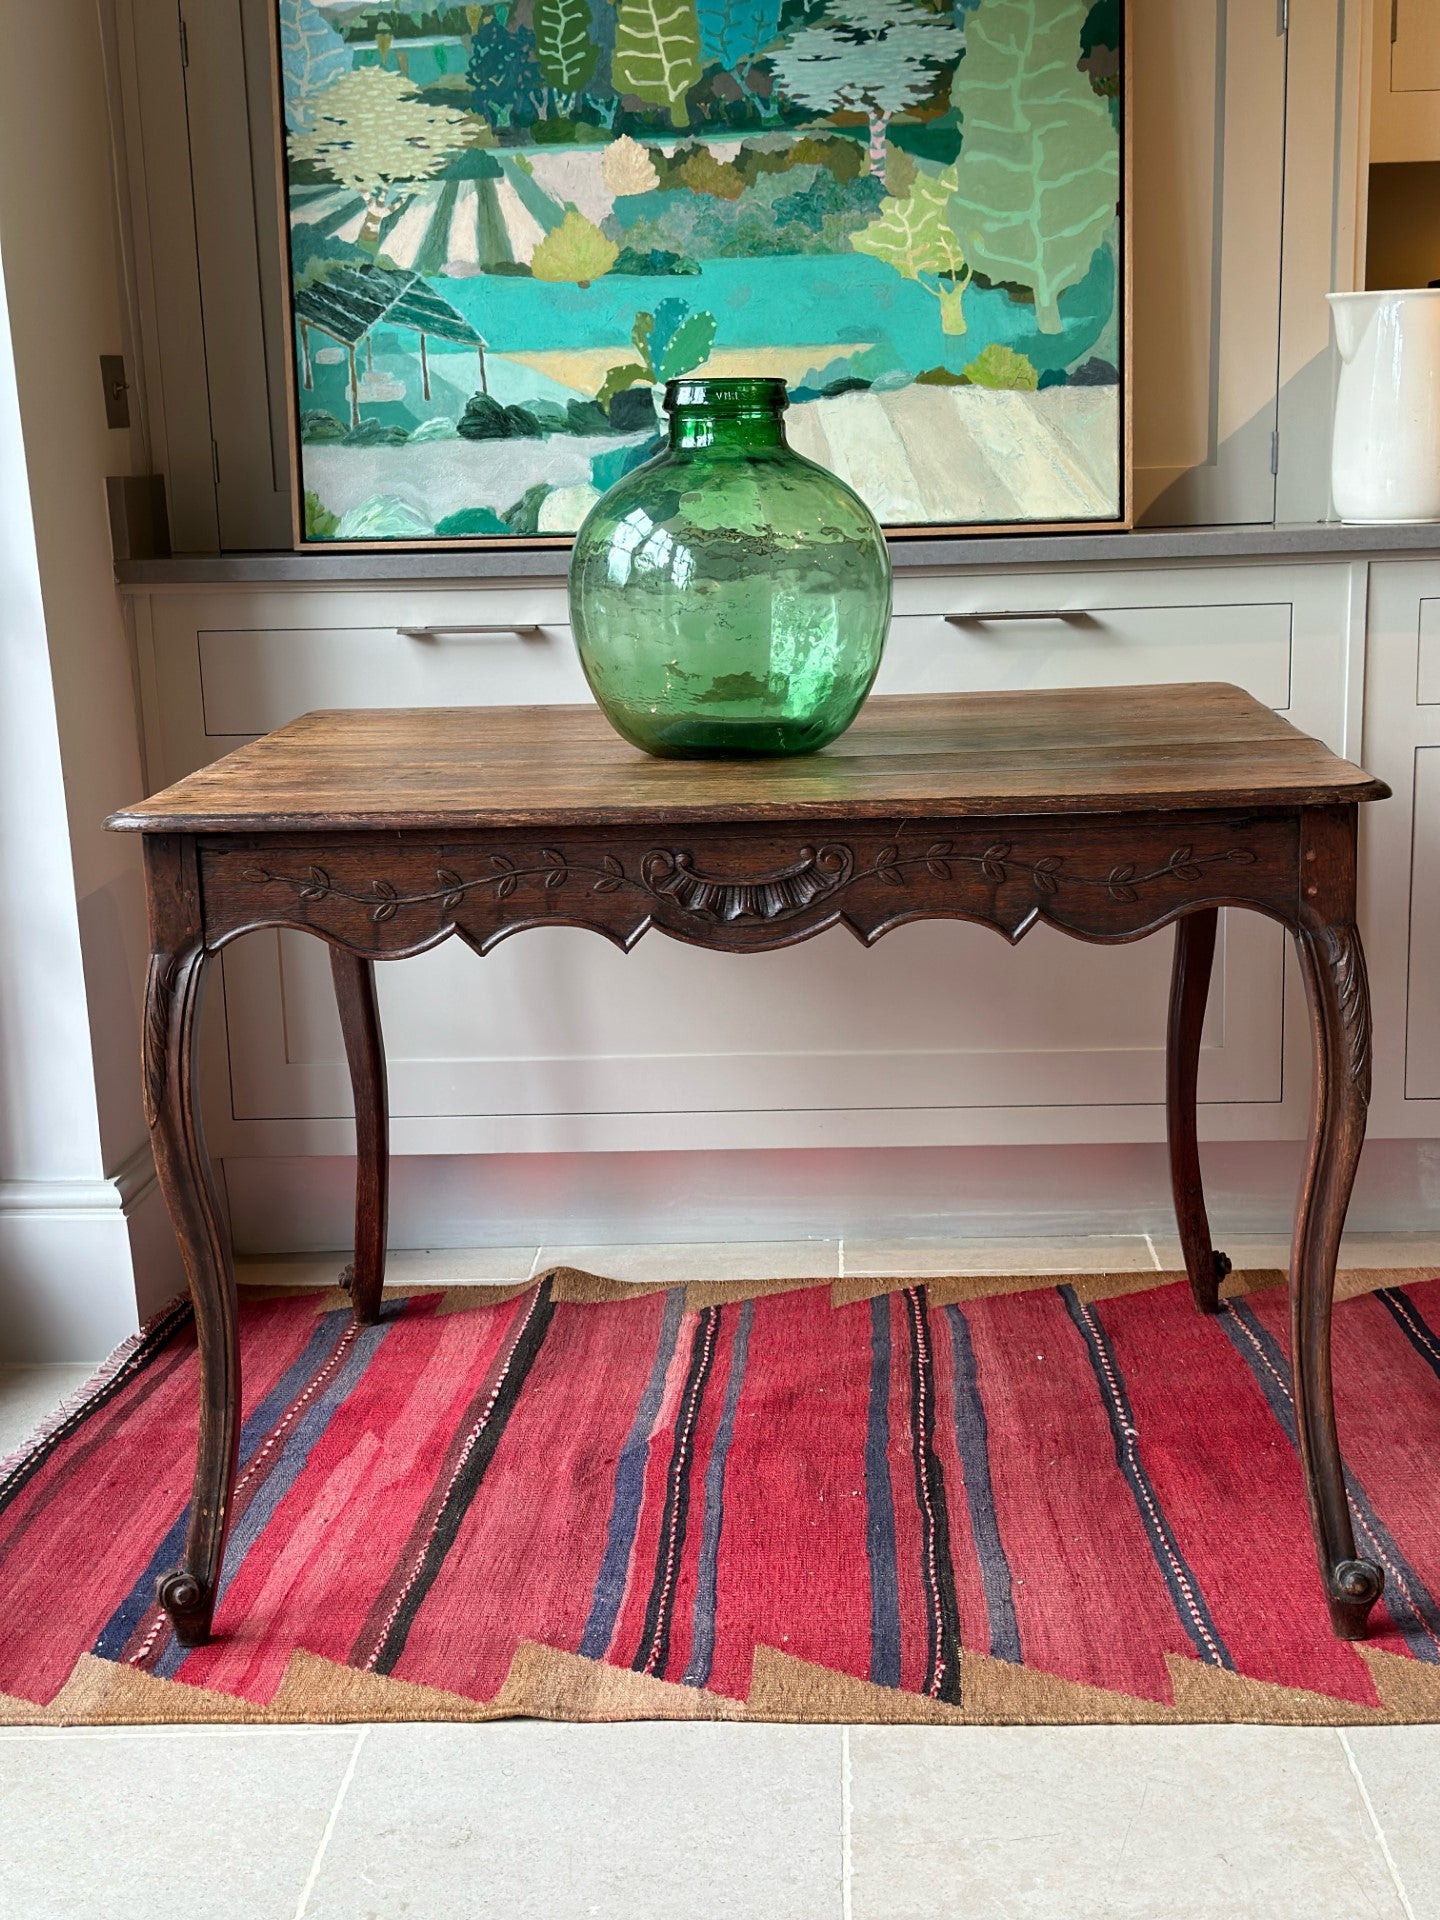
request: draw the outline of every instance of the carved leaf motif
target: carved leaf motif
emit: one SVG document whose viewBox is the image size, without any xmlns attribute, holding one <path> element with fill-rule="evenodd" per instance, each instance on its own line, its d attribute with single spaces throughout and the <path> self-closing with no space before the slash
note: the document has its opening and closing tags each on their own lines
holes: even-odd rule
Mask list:
<svg viewBox="0 0 1440 1920">
<path fill-rule="evenodd" d="M 514 863 L 502 854 L 495 853 L 491 855 L 491 864 L 497 871 L 509 873 L 514 871 Z"/>
<path fill-rule="evenodd" d="M 1011 843 L 995 843 L 987 848 L 981 858 L 980 865 L 983 876 L 997 882 L 1003 882 L 1007 876 L 1007 868 L 1005 863 L 1011 852 Z"/>
<path fill-rule="evenodd" d="M 172 1002 L 179 969 L 179 957 L 151 954 L 148 971 L 143 1049 L 144 1060 L 143 1101 L 147 1124 L 153 1128 L 157 1121 L 164 1097 Z"/>
<path fill-rule="evenodd" d="M 899 886 L 904 884 L 903 875 L 898 868 L 899 854 L 898 846 L 890 845 L 880 849 L 876 857 L 874 870 L 877 877 L 887 884 Z"/>
<path fill-rule="evenodd" d="M 457 872 L 444 867 L 437 867 L 435 877 L 447 889 L 441 901 L 441 907 L 444 912 L 452 911 L 462 904 L 464 896 L 464 884 Z"/>
<path fill-rule="evenodd" d="M 942 840 L 934 843 L 928 849 L 925 862 L 927 870 L 932 876 L 948 881 L 953 875 L 947 856 L 952 852 L 953 844 L 950 840 Z"/>
<path fill-rule="evenodd" d="M 397 909 L 397 899 L 395 887 L 383 879 L 377 879 L 372 882 L 371 890 L 378 902 L 372 913 L 372 922 L 382 923 L 394 917 Z"/>
<path fill-rule="evenodd" d="M 1193 847 L 1187 846 L 1175 850 L 1170 857 L 1169 870 L 1174 876 L 1188 881 L 1200 879 L 1200 869 L 1193 861 Z"/>
<path fill-rule="evenodd" d="M 624 880 L 624 870 L 622 864 L 614 855 L 604 854 L 601 863 L 605 871 L 595 882 L 591 890 L 595 893 L 609 893 L 619 890 Z"/>
<path fill-rule="evenodd" d="M 565 884 L 569 876 L 568 865 L 563 855 L 554 849 L 542 849 L 542 857 L 550 869 L 545 878 L 545 886 L 547 890 L 559 888 Z"/>
<path fill-rule="evenodd" d="M 496 898 L 503 900 L 514 894 L 517 889 L 518 881 L 514 873 L 510 872 L 500 881 L 496 891 Z"/>
<path fill-rule="evenodd" d="M 1121 901 L 1132 902 L 1139 898 L 1135 888 L 1128 884 L 1135 874 L 1135 867 L 1133 863 L 1121 863 L 1112 868 L 1107 881 L 1107 889 L 1112 898 Z"/>
<path fill-rule="evenodd" d="M 1371 1090 L 1371 1006 L 1365 961 L 1357 930 L 1352 925 L 1327 927 L 1323 936 L 1336 989 L 1342 1032 L 1346 1047 L 1349 1077 L 1360 1090 L 1361 1098 L 1368 1103 Z"/>
<path fill-rule="evenodd" d="M 312 865 L 308 869 L 310 877 L 310 884 L 300 889 L 299 898 L 309 900 L 317 900 L 325 898 L 330 892 L 332 884 L 328 872 L 321 867 Z"/>
<path fill-rule="evenodd" d="M 1032 877 L 1037 890 L 1048 895 L 1056 894 L 1059 889 L 1058 873 L 1061 863 L 1060 856 L 1044 856 L 1032 867 Z"/>
</svg>

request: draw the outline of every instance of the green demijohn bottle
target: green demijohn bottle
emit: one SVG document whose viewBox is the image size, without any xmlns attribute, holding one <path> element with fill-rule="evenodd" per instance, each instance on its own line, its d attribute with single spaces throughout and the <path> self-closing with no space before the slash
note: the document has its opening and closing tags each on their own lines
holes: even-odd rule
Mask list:
<svg viewBox="0 0 1440 1920">
<path fill-rule="evenodd" d="M 576 537 L 569 574 L 572 623 L 586 677 L 602 710 L 627 741 L 663 758 L 769 756 L 814 752 L 838 736 L 855 719 L 879 668 L 890 615 L 891 568 L 883 534 L 865 503 L 838 477 L 792 450 L 784 434 L 785 383 L 778 379 L 688 379 L 668 383 L 669 445 L 625 476 L 595 504 Z"/>
</svg>

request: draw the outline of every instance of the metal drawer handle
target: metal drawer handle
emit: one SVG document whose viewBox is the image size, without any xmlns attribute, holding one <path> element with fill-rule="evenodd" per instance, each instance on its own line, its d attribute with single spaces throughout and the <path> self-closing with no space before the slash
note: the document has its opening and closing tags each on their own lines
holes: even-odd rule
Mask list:
<svg viewBox="0 0 1440 1920">
<path fill-rule="evenodd" d="M 544 628 L 537 622 L 494 622 L 469 624 L 442 624 L 396 627 L 397 636 L 418 640 L 433 640 L 442 636 L 459 636 L 499 634 L 533 638 L 543 635 Z"/>
<path fill-rule="evenodd" d="M 960 625 L 1012 621 L 1055 621 L 1077 624 L 1094 624 L 1096 616 L 1091 611 L 1080 609 L 990 609 L 948 613 L 942 617 L 947 623 Z"/>
</svg>

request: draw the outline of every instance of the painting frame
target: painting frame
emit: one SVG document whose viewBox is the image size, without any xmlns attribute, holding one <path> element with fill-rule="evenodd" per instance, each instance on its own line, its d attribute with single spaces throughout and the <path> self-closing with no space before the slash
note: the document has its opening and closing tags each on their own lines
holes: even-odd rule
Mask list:
<svg viewBox="0 0 1440 1920">
<path fill-rule="evenodd" d="M 891 522 L 877 513 L 898 565 L 925 547 L 925 565 L 950 556 L 962 564 L 973 541 L 1010 537 L 1124 533 L 1134 528 L 1133 173 L 1133 0 L 1114 0 L 1119 20 L 1118 113 L 1115 117 L 1118 177 L 1113 246 L 1115 272 L 1117 501 L 1115 513 L 1023 518 Z M 300 359 L 292 234 L 293 213 L 282 44 L 283 0 L 268 0 L 270 52 L 280 279 L 285 345 L 283 356 L 292 547 L 298 554 L 452 553 L 458 555 L 564 555 L 573 544 L 574 531 L 363 537 L 313 536 L 307 529 Z"/>
</svg>

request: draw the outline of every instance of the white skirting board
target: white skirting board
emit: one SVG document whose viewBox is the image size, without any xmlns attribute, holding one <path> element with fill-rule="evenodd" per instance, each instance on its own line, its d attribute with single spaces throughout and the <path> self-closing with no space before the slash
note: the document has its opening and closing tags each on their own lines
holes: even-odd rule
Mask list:
<svg viewBox="0 0 1440 1920">
<path fill-rule="evenodd" d="M 1105 1233 L 1173 1233 L 1165 1150 L 1157 1144 L 1083 1146 L 462 1156 L 396 1156 L 392 1163 L 390 1242 L 396 1248 L 713 1242 L 845 1236 L 903 1239 L 1048 1238 Z M 243 1256 L 342 1249 L 351 1235 L 353 1162 L 333 1157 L 228 1158 L 221 1169 L 237 1248 Z M 1226 1233 L 1287 1231 L 1304 1153 L 1299 1142 L 1226 1143 L 1202 1149 L 1212 1222 L 1221 1246 Z M 1375 1140 L 1366 1147 L 1349 1223 L 1366 1232 L 1440 1232 L 1440 1142 Z"/>
<path fill-rule="evenodd" d="M 149 1162 L 148 1148 L 113 1179 L 0 1181 L 0 1362 L 15 1364 L 99 1360 L 185 1284 L 182 1264 Z"/>
</svg>

